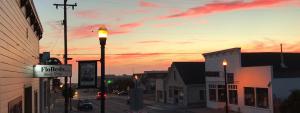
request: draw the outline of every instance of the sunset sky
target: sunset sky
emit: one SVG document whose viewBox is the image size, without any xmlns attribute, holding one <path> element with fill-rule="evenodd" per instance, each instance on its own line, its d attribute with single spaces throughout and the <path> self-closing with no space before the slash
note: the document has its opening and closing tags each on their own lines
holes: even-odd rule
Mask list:
<svg viewBox="0 0 300 113">
<path fill-rule="evenodd" d="M 172 61 L 204 61 L 202 53 L 236 47 L 241 47 L 243 52 L 280 51 L 280 43 L 284 43 L 284 51 L 291 52 L 300 52 L 300 0 L 68 0 L 68 3 L 76 3 L 79 5 L 73 10 L 68 7 L 68 44 L 69 54 L 82 54 L 80 55 L 68 55 L 74 59 L 69 62 L 73 64 L 73 76 L 77 76 L 77 60 L 94 60 L 100 58 L 100 48 L 97 33 L 92 31 L 96 31 L 100 24 L 105 24 L 108 28 L 110 32 L 107 42 L 106 51 L 106 66 L 108 74 L 128 74 L 140 72 L 147 70 L 167 70 Z M 63 3 L 63 0 L 34 0 L 38 14 L 44 29 L 43 39 L 40 40 L 40 52 L 50 51 L 53 57 L 62 58 L 63 51 L 63 27 L 61 24 L 63 17 L 63 7 L 56 9 L 53 3 Z"/>
</svg>

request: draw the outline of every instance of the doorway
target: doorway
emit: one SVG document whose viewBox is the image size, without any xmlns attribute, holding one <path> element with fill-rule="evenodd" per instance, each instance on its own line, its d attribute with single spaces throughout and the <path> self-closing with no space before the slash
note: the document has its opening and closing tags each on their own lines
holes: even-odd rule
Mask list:
<svg viewBox="0 0 300 113">
<path fill-rule="evenodd" d="M 24 90 L 24 104 L 25 108 L 24 109 L 25 113 L 32 113 L 32 87 L 30 86 L 31 87 L 26 87 Z"/>
</svg>

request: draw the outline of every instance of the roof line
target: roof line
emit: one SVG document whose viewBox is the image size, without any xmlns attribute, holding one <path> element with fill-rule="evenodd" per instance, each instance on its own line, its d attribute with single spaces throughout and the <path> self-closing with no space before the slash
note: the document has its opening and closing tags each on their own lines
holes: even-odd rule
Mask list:
<svg viewBox="0 0 300 113">
<path fill-rule="evenodd" d="M 235 47 L 237 48 L 233 48 L 222 50 L 216 51 L 208 53 L 204 53 L 203 56 L 205 56 L 203 57 L 217 54 L 224 53 L 233 51 L 237 51 L 235 50 L 240 51 L 241 51 L 241 48 L 239 47 Z"/>
</svg>

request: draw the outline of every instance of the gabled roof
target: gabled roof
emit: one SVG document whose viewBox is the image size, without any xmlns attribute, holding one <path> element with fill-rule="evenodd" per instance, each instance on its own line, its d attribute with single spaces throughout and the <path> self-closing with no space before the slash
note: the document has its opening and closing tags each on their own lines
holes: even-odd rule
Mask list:
<svg viewBox="0 0 300 113">
<path fill-rule="evenodd" d="M 300 53 L 283 53 L 283 60 L 286 67 L 287 68 L 282 67 L 281 64 L 281 53 L 279 52 L 263 52 L 259 53 L 242 53 L 241 56 L 241 65 L 242 67 L 261 66 L 273 66 L 274 77 L 296 77 L 296 76 L 300 77 Z"/>
<path fill-rule="evenodd" d="M 174 62 L 173 61 L 172 66 L 176 66 L 175 67 L 179 73 L 183 81 L 186 85 L 193 84 L 204 84 L 205 82 L 205 63 L 203 62 Z"/>
<path fill-rule="evenodd" d="M 169 71 L 144 71 L 144 75 L 141 77 L 146 78 L 152 78 L 156 79 L 165 78 L 167 76 L 168 72 Z"/>
<path fill-rule="evenodd" d="M 162 79 L 166 77 L 167 77 L 168 73 L 168 71 L 144 71 L 144 72 L 140 77 L 141 82 L 144 84 L 150 80 L 148 79 Z"/>
</svg>

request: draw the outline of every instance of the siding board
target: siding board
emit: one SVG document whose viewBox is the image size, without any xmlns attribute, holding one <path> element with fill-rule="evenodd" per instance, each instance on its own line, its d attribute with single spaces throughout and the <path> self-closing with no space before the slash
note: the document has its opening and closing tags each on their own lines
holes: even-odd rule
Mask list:
<svg viewBox="0 0 300 113">
<path fill-rule="evenodd" d="M 32 59 L 28 59 L 29 58 L 33 56 L 31 56 L 27 53 L 24 51 L 22 51 L 9 43 L 9 41 L 5 40 L 0 38 L 0 46 L 5 48 L 13 53 L 19 55 L 17 56 L 22 56 L 22 58 L 27 58 L 27 60 L 28 61 L 29 60 L 31 62 L 35 61 L 33 60 L 35 59 L 30 58 Z M 0 36 L 1 38 L 1 34 L 0 32 Z"/>
<path fill-rule="evenodd" d="M 36 56 L 36 54 L 33 54 L 31 51 L 27 50 L 28 48 L 22 44 L 23 43 L 18 40 L 16 40 L 16 37 L 6 28 L 8 27 L 5 27 L 1 22 L 0 25 L 0 33 L 1 37 L 0 38 L 8 41 L 12 40 L 14 43 L 15 44 L 11 43 L 17 47 L 21 47 L 20 48 L 21 51 L 25 51 L 31 55 L 29 56 Z M 8 40 L 9 39 L 11 40 Z"/>
<path fill-rule="evenodd" d="M 13 34 L 18 41 L 19 39 L 20 43 L 21 43 L 27 48 L 29 48 L 30 52 L 33 53 L 34 53 L 33 50 L 33 46 L 32 48 L 28 42 L 30 42 L 26 40 L 26 38 L 22 38 L 22 29 L 20 29 L 21 27 L 28 26 L 28 25 L 21 24 L 16 20 L 16 16 L 17 18 L 21 18 L 17 16 L 17 15 L 10 10 L 11 8 L 10 9 L 7 5 L 8 0 L 7 2 L 3 1 L 2 2 L 2 8 L 0 5 L 0 11 L 1 9 L 3 14 L 2 17 L 4 17 L 6 21 L 9 25 L 7 25 L 7 26 L 11 33 L 13 33 Z M 25 35 L 23 34 L 23 37 L 27 35 Z M 23 30 L 24 32 L 26 31 L 24 30 Z M 32 30 L 27 30 L 30 31 Z M 24 16 L 23 18 L 25 18 Z M 8 21 L 9 20 L 11 21 Z M 14 31 L 16 32 L 13 32 Z"/>
<path fill-rule="evenodd" d="M 38 91 L 39 95 L 39 78 L 33 78 L 33 65 L 38 64 L 39 50 L 39 37 L 37 37 L 35 33 L 25 17 L 19 6 L 19 0 L 0 0 L 0 113 L 8 113 L 8 102 L 18 97 L 22 97 L 24 103 L 24 88 L 28 86 L 32 86 L 32 91 Z"/>
</svg>

